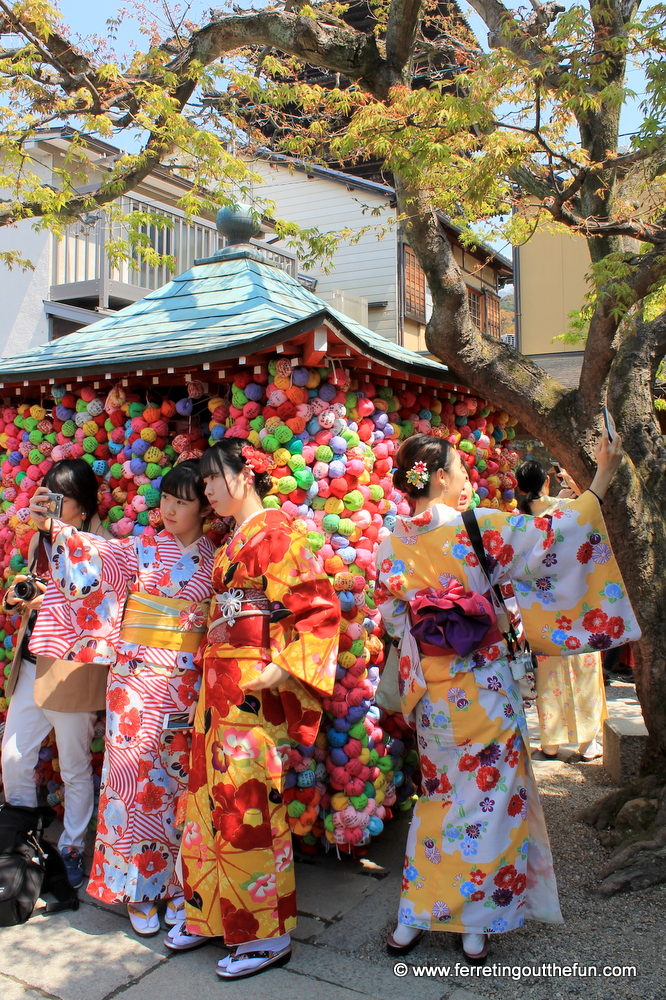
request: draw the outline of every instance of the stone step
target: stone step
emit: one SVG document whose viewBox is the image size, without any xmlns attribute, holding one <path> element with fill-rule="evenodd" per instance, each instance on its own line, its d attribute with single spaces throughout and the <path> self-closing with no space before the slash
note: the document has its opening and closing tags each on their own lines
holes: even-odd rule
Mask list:
<svg viewBox="0 0 666 1000">
<path fill-rule="evenodd" d="M 637 778 L 640 761 L 647 741 L 648 732 L 643 721 L 637 717 L 632 718 L 611 716 L 604 721 L 603 752 L 603 767 L 617 785 L 622 786 Z"/>
</svg>

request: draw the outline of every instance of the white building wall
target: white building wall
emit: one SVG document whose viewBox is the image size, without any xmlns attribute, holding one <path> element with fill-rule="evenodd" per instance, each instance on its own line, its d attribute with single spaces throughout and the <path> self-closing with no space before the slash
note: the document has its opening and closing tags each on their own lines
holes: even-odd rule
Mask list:
<svg viewBox="0 0 666 1000">
<path fill-rule="evenodd" d="M 357 232 L 366 226 L 379 226 L 395 219 L 395 212 L 386 196 L 359 189 L 349 190 L 345 184 L 315 175 L 309 178 L 304 172 L 261 160 L 252 163 L 252 169 L 263 177 L 265 182 L 254 186 L 254 194 L 257 199 L 269 199 L 275 203 L 274 218 L 296 223 L 303 228 L 315 227 L 325 233 L 350 229 Z M 369 310 L 367 324 L 370 329 L 392 341 L 398 338 L 397 288 L 397 247 L 395 226 L 382 239 L 378 239 L 375 228 L 363 234 L 357 242 L 342 238 L 334 255 L 329 273 L 317 265 L 306 274 L 317 279 L 316 294 L 332 305 L 335 291 L 339 290 L 365 299 L 369 302 L 387 301 L 387 307 Z M 380 215 L 371 215 L 372 208 L 380 208 Z"/>
<path fill-rule="evenodd" d="M 46 342 L 48 338 L 48 329 L 43 300 L 48 298 L 51 278 L 51 257 L 52 235 L 48 231 L 35 232 L 30 221 L 25 220 L 12 227 L 0 227 L 0 249 L 20 251 L 23 257 L 33 263 L 34 270 L 23 271 L 15 266 L 11 271 L 4 263 L 0 263 L 0 356 L 5 357 L 18 355 Z"/>
</svg>

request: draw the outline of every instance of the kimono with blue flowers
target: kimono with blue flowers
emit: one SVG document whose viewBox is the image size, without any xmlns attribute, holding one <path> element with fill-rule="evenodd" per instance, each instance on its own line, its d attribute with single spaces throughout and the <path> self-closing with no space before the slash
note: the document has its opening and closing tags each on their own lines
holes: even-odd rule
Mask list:
<svg viewBox="0 0 666 1000">
<path fill-rule="evenodd" d="M 376 601 L 389 634 L 399 640 L 399 681 L 403 712 L 415 722 L 423 792 L 415 808 L 407 841 L 399 921 L 423 929 L 475 933 L 497 933 L 521 927 L 526 918 L 555 923 L 562 922 L 548 836 L 529 757 L 527 729 L 518 686 L 512 677 L 504 642 L 480 650 L 466 658 L 450 655 L 421 657 L 410 629 L 409 602 L 421 588 L 442 588 L 453 576 L 468 590 L 485 593 L 489 588 L 458 512 L 439 503 L 413 518 L 398 517 L 394 531 L 379 547 Z M 589 491 L 565 507 L 534 518 L 481 508 L 475 511 L 494 584 L 511 581 L 531 647 L 544 655 L 591 652 L 638 639 L 640 632 L 608 541 L 598 502 Z"/>
<path fill-rule="evenodd" d="M 190 738 L 188 732 L 163 731 L 165 714 L 187 710 L 198 697 L 201 669 L 194 664 L 196 654 L 124 641 L 120 635 L 124 604 L 130 592 L 201 603 L 211 596 L 214 546 L 205 535 L 185 548 L 166 529 L 155 536 L 136 536 L 106 541 L 54 521 L 52 552 L 52 576 L 62 597 L 62 613 L 79 633 L 78 646 L 84 650 L 106 649 L 110 661 L 106 703 L 106 750 L 101 782 L 96 841 L 88 893 L 108 903 L 153 900 L 183 893 L 175 871 L 182 833 L 176 827 L 177 800 L 185 793 L 189 771 Z"/>
</svg>

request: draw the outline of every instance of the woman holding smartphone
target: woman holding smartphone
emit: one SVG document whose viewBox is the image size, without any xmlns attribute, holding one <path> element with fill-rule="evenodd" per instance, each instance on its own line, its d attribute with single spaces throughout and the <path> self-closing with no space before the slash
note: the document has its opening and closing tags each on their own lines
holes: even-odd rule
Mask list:
<svg viewBox="0 0 666 1000">
<path fill-rule="evenodd" d="M 193 661 L 204 632 L 211 587 L 214 546 L 203 533 L 203 523 L 210 512 L 197 462 L 185 461 L 173 469 L 162 480 L 160 509 L 165 529 L 154 535 L 101 541 L 55 519 L 50 522 L 52 573 L 60 592 L 75 617 L 82 651 L 93 651 L 101 643 L 111 650 L 107 701 L 106 753 L 102 777 L 96 845 L 88 893 L 107 903 L 125 902 L 134 931 L 144 937 L 160 932 L 157 899 L 168 898 L 166 922 L 173 925 L 184 916 L 182 890 L 175 869 L 182 834 L 176 827 L 177 802 L 186 787 L 189 767 L 189 734 L 164 730 L 165 715 L 186 711 L 196 700 L 200 674 Z M 31 504 L 35 519 L 43 513 L 38 489 Z"/>
<path fill-rule="evenodd" d="M 94 802 L 90 748 L 97 711 L 104 709 L 108 659 L 103 656 L 94 662 L 77 647 L 78 635 L 68 624 L 63 600 L 49 573 L 48 557 L 37 533 L 31 541 L 28 560 L 29 577 L 17 576 L 5 595 L 3 605 L 6 614 L 20 614 L 22 618 L 15 655 L 4 693 L 10 700 L 2 747 L 2 775 L 6 801 L 14 806 L 37 807 L 37 798 L 34 773 L 43 739 L 54 729 L 58 746 L 59 764 L 65 790 L 64 828 L 58 844 L 72 888 L 78 888 L 83 882 L 83 849 Z M 44 478 L 41 494 L 53 493 L 62 496 L 60 518 L 64 525 L 97 533 L 103 531 L 97 512 L 97 480 L 89 465 L 81 459 L 67 459 L 54 464 Z M 15 587 L 24 581 L 32 584 L 25 600 L 19 600 Z"/>
</svg>

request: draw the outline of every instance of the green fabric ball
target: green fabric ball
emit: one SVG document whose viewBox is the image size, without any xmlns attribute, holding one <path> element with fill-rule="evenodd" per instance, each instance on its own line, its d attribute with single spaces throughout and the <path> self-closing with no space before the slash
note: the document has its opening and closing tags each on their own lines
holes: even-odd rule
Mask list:
<svg viewBox="0 0 666 1000">
<path fill-rule="evenodd" d="M 124 510 L 122 505 L 116 505 L 111 507 L 108 513 L 108 517 L 111 522 L 114 523 L 120 520 L 124 515 Z"/>
<path fill-rule="evenodd" d="M 285 444 L 291 440 L 294 435 L 292 430 L 288 426 L 283 424 L 276 427 L 273 432 L 273 435 L 280 444 Z"/>
<path fill-rule="evenodd" d="M 26 416 L 24 422 L 24 426 L 25 430 L 31 432 L 36 429 L 38 422 L 35 418 L 31 416 Z"/>
<path fill-rule="evenodd" d="M 144 412 L 145 408 L 145 404 L 138 402 L 132 402 L 129 406 L 129 418 L 132 419 L 132 418 L 142 416 Z"/>
<path fill-rule="evenodd" d="M 382 487 L 378 484 L 372 484 L 368 486 L 370 493 L 370 498 L 373 502 L 377 502 L 384 498 L 384 492 Z"/>
<path fill-rule="evenodd" d="M 317 447 L 315 454 L 316 461 L 320 461 L 326 463 L 330 463 L 333 459 L 333 450 L 327 445 L 322 445 Z"/>
<path fill-rule="evenodd" d="M 358 812 L 362 811 L 367 805 L 368 803 L 368 797 L 364 792 L 359 795 L 350 797 L 350 802 Z"/>
<path fill-rule="evenodd" d="M 64 422 L 60 432 L 66 437 L 73 437 L 76 431 L 76 425 L 73 420 L 69 419 Z"/>
<path fill-rule="evenodd" d="M 263 416 L 259 415 L 250 421 L 250 428 L 258 433 L 264 428 L 266 420 Z"/>
<path fill-rule="evenodd" d="M 287 811 L 290 817 L 294 818 L 298 818 L 305 812 L 306 808 L 305 804 L 296 799 L 289 803 L 287 807 Z"/>
<path fill-rule="evenodd" d="M 149 511 L 139 511 L 137 517 L 137 521 L 140 525 L 147 526 L 149 523 Z"/>
<path fill-rule="evenodd" d="M 111 477 L 116 480 L 120 480 L 122 478 L 123 474 L 122 464 L 116 462 L 111 465 L 110 470 Z"/>
<path fill-rule="evenodd" d="M 144 495 L 145 501 L 148 508 L 154 508 L 159 506 L 161 495 L 160 491 L 156 489 L 149 488 Z"/>
<path fill-rule="evenodd" d="M 359 657 L 363 653 L 364 649 L 364 643 L 362 639 L 358 639 L 353 641 L 350 649 L 354 656 Z"/>
<path fill-rule="evenodd" d="M 402 437 L 406 438 L 414 434 L 414 425 L 410 420 L 405 420 L 401 422 L 400 428 Z"/>
<path fill-rule="evenodd" d="M 36 466 L 40 464 L 44 457 L 41 452 L 37 449 L 31 449 L 28 456 L 29 460 L 31 464 Z"/>
<path fill-rule="evenodd" d="M 311 506 L 313 510 L 324 510 L 326 502 L 326 498 L 319 496 L 314 496 L 310 502 L 310 506 Z"/>
<path fill-rule="evenodd" d="M 15 573 L 19 573 L 26 565 L 24 560 L 20 553 L 14 553 L 11 557 L 9 563 L 10 569 Z"/>
<path fill-rule="evenodd" d="M 283 495 L 291 494 L 297 487 L 297 482 L 295 478 L 291 476 L 283 476 L 278 482 L 278 492 Z"/>
<path fill-rule="evenodd" d="M 322 521 L 322 526 L 326 532 L 333 534 L 333 533 L 337 532 L 340 521 L 339 515 L 332 513 L 330 513 L 325 515 Z M 314 499 L 320 499 L 319 497 Z"/>
<path fill-rule="evenodd" d="M 278 439 L 273 434 L 268 434 L 263 438 L 262 443 L 262 447 L 265 452 L 270 453 L 274 453 L 280 446 Z"/>
<path fill-rule="evenodd" d="M 343 496 L 343 501 L 346 508 L 353 511 L 358 511 L 363 507 L 364 501 L 363 494 L 358 490 L 353 490 Z"/>
<path fill-rule="evenodd" d="M 98 443 L 95 437 L 84 437 L 82 444 L 83 449 L 87 454 L 91 454 L 95 451 L 98 446 Z"/>
<path fill-rule="evenodd" d="M 264 497 L 262 501 L 264 508 L 269 509 L 279 509 L 281 505 L 279 498 L 273 494 Z"/>
<path fill-rule="evenodd" d="M 348 518 L 344 517 L 339 519 L 339 523 L 336 532 L 346 537 L 350 537 L 354 532 L 356 525 Z"/>
<path fill-rule="evenodd" d="M 301 455 L 303 450 L 303 442 L 299 439 L 297 437 L 293 437 L 287 444 L 288 450 L 294 455 Z"/>
<path fill-rule="evenodd" d="M 315 553 L 319 551 L 325 542 L 325 536 L 319 532 L 309 532 L 307 535 L 308 544 L 311 550 Z"/>
<path fill-rule="evenodd" d="M 43 432 L 38 429 L 33 429 L 30 433 L 29 437 L 30 443 L 36 445 L 40 444 L 43 440 L 44 436 Z"/>
<path fill-rule="evenodd" d="M 146 469 L 145 474 L 148 478 L 152 480 L 156 479 L 161 476 L 163 472 L 162 467 L 155 463 L 148 463 Z"/>
<path fill-rule="evenodd" d="M 115 428 L 115 426 L 109 417 L 104 422 L 104 427 L 108 434 L 111 434 Z"/>
<path fill-rule="evenodd" d="M 56 432 L 51 432 L 45 435 L 45 440 L 55 446 L 57 443 L 57 436 Z"/>
<path fill-rule="evenodd" d="M 85 453 L 82 457 L 83 460 L 92 467 L 96 460 L 96 458 L 93 454 Z"/>
<path fill-rule="evenodd" d="M 77 413 L 87 411 L 87 402 L 84 400 L 79 398 L 76 402 L 75 408 Z"/>
<path fill-rule="evenodd" d="M 295 472 L 295 478 L 299 488 L 307 490 L 311 486 L 314 481 L 314 475 L 310 469 L 304 468 Z"/>
<path fill-rule="evenodd" d="M 301 455 L 294 455 L 287 463 L 289 467 L 294 473 L 300 470 L 304 470 L 306 467 L 305 458 Z"/>
</svg>

